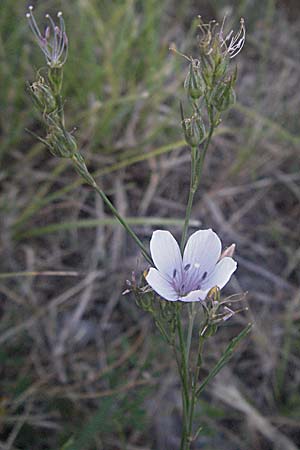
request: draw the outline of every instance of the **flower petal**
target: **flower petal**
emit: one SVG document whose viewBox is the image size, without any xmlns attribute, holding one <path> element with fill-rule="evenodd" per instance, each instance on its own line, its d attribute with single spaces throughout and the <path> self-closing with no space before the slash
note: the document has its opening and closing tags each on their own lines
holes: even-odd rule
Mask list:
<svg viewBox="0 0 300 450">
<path fill-rule="evenodd" d="M 219 261 L 215 267 L 215 268 L 208 277 L 202 284 L 202 289 L 207 291 L 213 287 L 218 286 L 221 290 L 225 286 L 230 279 L 232 275 L 235 271 L 237 267 L 237 263 L 230 257 L 225 257 Z"/>
<path fill-rule="evenodd" d="M 148 273 L 145 278 L 148 283 L 153 289 L 155 292 L 165 299 L 170 301 L 174 301 L 178 300 L 178 296 L 174 288 L 170 282 L 156 269 L 151 267 Z"/>
<path fill-rule="evenodd" d="M 196 290 L 190 292 L 186 295 L 178 298 L 178 300 L 185 302 L 192 302 L 201 301 L 205 299 L 207 294 L 207 291 L 201 290 Z"/>
<path fill-rule="evenodd" d="M 150 243 L 150 249 L 152 258 L 156 267 L 163 275 L 168 277 L 171 279 L 179 277 L 181 280 L 182 268 L 182 259 L 180 250 L 177 242 L 170 232 L 161 230 L 156 230 L 158 231 L 154 231 Z"/>
<path fill-rule="evenodd" d="M 203 282 L 215 266 L 220 257 L 221 251 L 221 242 L 217 234 L 210 229 L 205 230 L 200 230 L 192 234 L 189 238 L 184 251 L 183 260 L 184 281 L 188 292 L 199 289 L 199 286 L 203 287 Z"/>
</svg>

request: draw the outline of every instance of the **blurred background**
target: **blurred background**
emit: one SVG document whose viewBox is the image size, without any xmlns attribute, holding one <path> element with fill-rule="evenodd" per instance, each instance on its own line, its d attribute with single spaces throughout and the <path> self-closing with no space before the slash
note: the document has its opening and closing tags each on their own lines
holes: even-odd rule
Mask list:
<svg viewBox="0 0 300 450">
<path fill-rule="evenodd" d="M 240 16 L 246 18 L 247 38 L 244 50 L 231 64 L 239 66 L 237 101 L 218 128 L 207 158 L 202 185 L 196 197 L 192 218 L 204 228 L 211 227 L 220 235 L 225 246 L 236 243 L 239 269 L 224 292 L 229 295 L 249 291 L 245 301 L 248 311 L 234 317 L 207 342 L 203 375 L 211 368 L 228 343 L 250 320 L 255 325 L 250 336 L 240 345 L 231 362 L 208 388 L 197 409 L 197 420 L 204 427 L 193 449 L 214 450 L 296 450 L 300 445 L 300 171 L 299 151 L 300 59 L 300 9 L 299 0 L 113 0 L 33 1 L 38 22 L 45 26 L 44 14 L 63 11 L 70 43 L 70 55 L 65 68 L 64 88 L 67 127 L 77 127 L 76 137 L 90 169 L 95 172 L 97 180 L 147 245 L 153 229 L 166 228 L 179 238 L 188 193 L 190 157 L 180 129 L 179 101 L 184 98 L 183 83 L 188 63 L 168 50 L 172 42 L 182 51 L 197 57 L 196 16 L 220 21 L 226 13 L 228 28 L 238 28 Z M 27 1 L 1 0 L 0 7 L 0 300 L 0 450 L 81 450 L 174 450 L 179 448 L 181 399 L 174 359 L 148 316 L 136 307 L 133 297 L 121 295 L 133 270 L 139 275 L 146 267 L 136 248 L 91 189 L 81 184 L 67 161 L 56 159 L 26 129 L 43 137 L 43 132 L 26 91 L 26 81 L 34 81 L 36 71 L 46 63 L 32 38 L 25 17 Z M 40 273 L 9 275 L 21 271 Z"/>
</svg>

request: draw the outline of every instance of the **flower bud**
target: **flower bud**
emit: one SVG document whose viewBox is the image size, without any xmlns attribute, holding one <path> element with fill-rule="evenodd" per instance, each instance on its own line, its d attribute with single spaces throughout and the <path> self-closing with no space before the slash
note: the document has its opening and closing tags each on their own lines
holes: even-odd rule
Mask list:
<svg viewBox="0 0 300 450">
<path fill-rule="evenodd" d="M 56 100 L 49 86 L 45 84 L 44 80 L 41 76 L 36 82 L 32 83 L 29 87 L 29 91 L 35 105 L 39 109 L 41 113 L 45 114 L 49 114 L 53 112 L 57 107 Z"/>
<path fill-rule="evenodd" d="M 219 260 L 220 260 L 226 257 L 233 257 L 236 247 L 236 244 L 234 243 L 232 244 L 222 252 L 220 257 Z"/>
<path fill-rule="evenodd" d="M 235 97 L 235 92 L 231 85 L 231 83 L 220 83 L 214 90 L 212 94 L 212 104 L 214 105 L 217 110 L 221 112 L 226 110 L 235 103 L 236 95 Z"/>
<path fill-rule="evenodd" d="M 202 119 L 198 114 L 194 114 L 191 118 L 186 118 L 182 120 L 182 125 L 184 133 L 185 139 L 188 145 L 192 147 L 196 147 L 202 143 L 205 139 L 206 135 L 205 127 L 204 123 Z"/>
<path fill-rule="evenodd" d="M 76 141 L 70 133 L 65 130 L 59 128 L 58 126 L 54 125 L 50 129 L 46 138 L 50 151 L 54 156 L 66 158 L 70 158 L 77 150 L 77 146 Z"/>
<path fill-rule="evenodd" d="M 228 68 L 229 62 L 228 56 L 221 53 L 219 53 L 215 55 L 214 54 L 213 65 L 214 63 L 213 76 L 216 81 L 220 80 L 225 75 Z"/>
<path fill-rule="evenodd" d="M 184 86 L 188 93 L 191 98 L 196 100 L 204 95 L 206 87 L 205 83 L 201 74 L 200 61 L 196 59 L 192 59 L 190 64 L 189 71 L 185 79 Z"/>
</svg>

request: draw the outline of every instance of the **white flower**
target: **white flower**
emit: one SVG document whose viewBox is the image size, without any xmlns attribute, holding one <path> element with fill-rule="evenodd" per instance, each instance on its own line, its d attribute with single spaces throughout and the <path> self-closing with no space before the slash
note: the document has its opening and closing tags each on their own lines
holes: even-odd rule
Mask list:
<svg viewBox="0 0 300 450">
<path fill-rule="evenodd" d="M 188 240 L 182 257 L 179 246 L 177 242 L 170 232 L 161 230 L 154 231 L 150 243 L 150 249 L 152 258 L 156 268 L 151 267 L 145 278 L 154 291 L 166 300 L 190 302 L 204 300 L 207 294 L 211 288 L 217 286 L 221 289 L 225 286 L 236 269 L 238 264 L 229 256 L 221 257 L 221 242 L 217 234 L 210 229 L 207 230 L 200 230 L 192 234 Z"/>
</svg>

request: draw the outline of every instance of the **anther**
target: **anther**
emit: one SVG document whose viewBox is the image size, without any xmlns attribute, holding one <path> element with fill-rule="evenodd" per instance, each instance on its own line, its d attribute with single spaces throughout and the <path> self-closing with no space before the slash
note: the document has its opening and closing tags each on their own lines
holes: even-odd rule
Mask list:
<svg viewBox="0 0 300 450">
<path fill-rule="evenodd" d="M 175 268 L 173 271 L 173 278 L 177 277 L 176 276 L 176 274 L 177 272 Z"/>
<path fill-rule="evenodd" d="M 186 266 L 185 264 L 184 270 L 187 271 L 188 271 L 191 266 L 191 264 L 187 264 Z"/>
<path fill-rule="evenodd" d="M 206 279 L 205 278 L 207 277 L 207 272 L 204 272 L 202 277 L 202 281 Z"/>
</svg>

